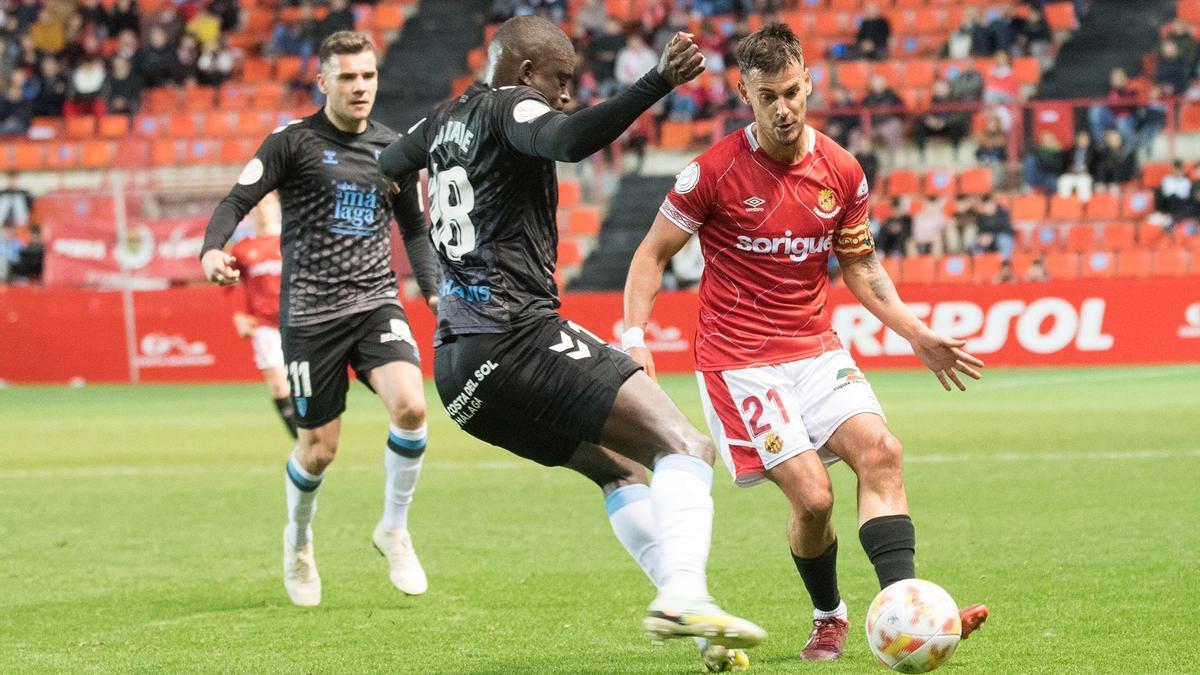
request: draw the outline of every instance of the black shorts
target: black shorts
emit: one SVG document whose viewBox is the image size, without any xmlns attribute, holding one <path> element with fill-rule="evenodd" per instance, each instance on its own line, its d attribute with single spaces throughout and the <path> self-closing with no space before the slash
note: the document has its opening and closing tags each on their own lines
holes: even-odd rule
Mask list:
<svg viewBox="0 0 1200 675">
<path fill-rule="evenodd" d="M 297 426 L 307 429 L 317 428 L 339 417 L 344 410 L 349 381 L 347 368 L 352 366 L 358 379 L 370 388 L 366 374 L 374 368 L 397 360 L 420 366 L 419 354 L 403 308 L 389 304 L 364 312 L 312 325 L 298 326 L 281 326 L 281 332 L 287 379 L 297 416 Z"/>
<path fill-rule="evenodd" d="M 435 356 L 435 379 L 439 394 L 451 418 L 470 435 L 550 467 L 567 462 L 581 442 L 599 443 L 602 430 L 622 383 L 642 368 L 628 356 L 572 322 L 554 315 L 531 320 L 506 333 L 453 336 L 438 347 Z"/>
</svg>

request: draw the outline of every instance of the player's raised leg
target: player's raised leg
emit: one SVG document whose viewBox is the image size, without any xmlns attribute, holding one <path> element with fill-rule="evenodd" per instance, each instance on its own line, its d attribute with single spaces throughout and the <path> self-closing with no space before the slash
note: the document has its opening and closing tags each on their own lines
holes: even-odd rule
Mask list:
<svg viewBox="0 0 1200 675">
<path fill-rule="evenodd" d="M 856 474 L 858 481 L 859 539 L 875 569 L 881 589 L 897 581 L 915 577 L 915 530 L 908 512 L 907 498 L 903 482 L 902 444 L 890 431 L 882 418 L 872 413 L 854 415 L 837 428 L 827 443 L 828 447 L 846 462 Z M 988 608 L 983 605 L 972 605 L 960 611 L 963 626 L 962 637 L 966 638 L 988 618 Z"/>
<path fill-rule="evenodd" d="M 288 521 L 284 531 L 283 571 L 285 588 L 293 603 L 300 606 L 316 606 L 321 601 L 321 581 L 316 567 L 313 546 L 312 522 L 317 508 L 317 493 L 323 481 L 323 474 L 335 457 L 340 429 L 340 417 L 314 429 L 299 429 L 298 443 L 286 466 L 285 487 Z"/>
<path fill-rule="evenodd" d="M 837 539 L 831 521 L 834 496 L 829 475 L 817 451 L 805 451 L 765 471 L 765 475 L 776 484 L 788 499 L 791 507 L 788 525 L 788 537 L 790 553 L 813 604 L 813 629 L 800 657 L 807 660 L 832 660 L 842 657 L 849 626 L 846 607 L 840 597 L 837 579 Z"/>
<path fill-rule="evenodd" d="M 621 386 L 602 432 L 602 445 L 653 469 L 655 474 L 649 488 L 663 582 L 643 624 L 647 631 L 660 638 L 691 636 L 706 637 L 716 644 L 732 647 L 754 646 L 765 637 L 765 631 L 751 622 L 727 614 L 714 603 L 708 594 L 706 566 L 711 540 L 713 509 L 711 489 L 714 448 L 712 441 L 693 426 L 668 397 L 645 373 L 638 371 Z"/>
<path fill-rule="evenodd" d="M 388 561 L 390 579 L 397 588 L 408 595 L 424 594 L 428 587 L 427 577 L 416 555 L 408 525 L 408 514 L 422 466 L 427 441 L 426 412 L 421 371 L 415 364 L 401 361 L 394 361 L 373 368 L 368 374 L 368 381 L 388 410 L 390 422 L 385 455 L 384 515 L 373 532 L 373 544 Z"/>
</svg>

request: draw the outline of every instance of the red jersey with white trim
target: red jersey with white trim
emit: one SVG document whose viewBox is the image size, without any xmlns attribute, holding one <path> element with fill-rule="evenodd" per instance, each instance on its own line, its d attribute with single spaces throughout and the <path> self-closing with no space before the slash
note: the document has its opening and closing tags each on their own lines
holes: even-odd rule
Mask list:
<svg viewBox="0 0 1200 675">
<path fill-rule="evenodd" d="M 241 272 L 241 280 L 245 295 L 246 307 L 245 311 L 261 324 L 278 327 L 279 323 L 281 277 L 282 262 L 280 248 L 280 237 L 276 235 L 246 237 L 239 241 L 230 251 L 236 260 L 233 266 Z"/>
<path fill-rule="evenodd" d="M 696 371 L 714 371 L 780 363 L 806 358 L 841 347 L 826 304 L 830 250 L 847 259 L 874 253 L 868 214 L 868 185 L 858 161 L 847 151 L 822 133 L 807 126 L 802 139 L 808 151 L 799 163 L 788 165 L 773 160 L 759 147 L 751 125 L 724 138 L 682 170 L 659 211 L 679 228 L 699 236 L 705 264 L 699 288 L 700 310 L 694 355 Z"/>
</svg>

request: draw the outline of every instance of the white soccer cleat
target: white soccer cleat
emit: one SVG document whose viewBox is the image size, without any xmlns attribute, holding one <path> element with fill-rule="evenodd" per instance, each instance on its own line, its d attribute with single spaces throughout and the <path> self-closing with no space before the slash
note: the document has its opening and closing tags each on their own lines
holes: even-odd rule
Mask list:
<svg viewBox="0 0 1200 675">
<path fill-rule="evenodd" d="M 416 555 L 409 532 L 403 529 L 386 530 L 380 522 L 373 532 L 373 541 L 376 548 L 387 560 L 389 565 L 389 578 L 398 589 L 408 595 L 419 595 L 427 592 L 428 584 L 426 575 Z"/>
<path fill-rule="evenodd" d="M 740 649 L 731 649 L 721 645 L 712 644 L 706 639 L 697 639 L 702 663 L 709 672 L 743 672 L 749 670 L 750 662 L 747 653 Z"/>
<path fill-rule="evenodd" d="M 683 637 L 697 637 L 707 639 L 710 644 L 733 648 L 750 648 L 766 639 L 766 631 L 750 621 L 728 614 L 708 598 L 696 603 L 684 603 L 682 609 L 677 609 L 657 600 L 649 609 L 643 621 L 643 628 L 654 641 L 661 641 Z"/>
<path fill-rule="evenodd" d="M 305 607 L 318 606 L 321 600 L 321 581 L 315 563 L 312 540 L 298 548 L 288 540 L 285 528 L 283 564 L 284 586 L 293 604 Z"/>
</svg>

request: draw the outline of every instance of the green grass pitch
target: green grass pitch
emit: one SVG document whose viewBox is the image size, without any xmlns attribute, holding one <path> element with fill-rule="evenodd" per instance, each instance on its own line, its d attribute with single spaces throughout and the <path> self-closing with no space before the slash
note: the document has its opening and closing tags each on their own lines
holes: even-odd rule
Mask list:
<svg viewBox="0 0 1200 675">
<path fill-rule="evenodd" d="M 308 610 L 290 607 L 280 581 L 283 463 L 290 446 L 261 385 L 0 389 L 0 672 L 111 672 L 696 673 L 700 665 L 689 642 L 651 646 L 638 628 L 653 589 L 611 535 L 598 490 L 572 472 L 542 468 L 470 439 L 431 403 L 431 443 L 410 523 L 432 587 L 427 596 L 406 599 L 393 589 L 369 537 L 381 510 L 385 422 L 381 406 L 361 387 L 353 387 L 339 458 L 328 474 L 315 523 L 317 557 L 324 584 L 323 606 Z M 1200 366 L 991 372 L 965 394 L 945 394 L 928 372 L 881 372 L 870 375 L 894 430 L 906 445 L 906 479 L 918 536 L 918 573 L 944 586 L 961 603 L 988 602 L 994 614 L 982 631 L 960 646 L 945 673 L 1180 673 L 1200 669 L 1195 625 L 1200 601 Z M 774 488 L 736 489 L 722 466 L 717 472 L 714 542 L 709 568 L 712 592 L 725 607 L 763 625 L 771 635 L 751 656 L 756 673 L 882 673 L 862 635 L 863 612 L 878 588 L 856 537 L 852 474 L 841 464 L 834 468 L 842 589 L 854 625 L 845 660 L 809 665 L 796 658 L 809 630 L 809 607 L 783 541 L 786 503 Z M 702 426 L 694 379 L 674 376 L 663 382 L 678 404 Z"/>
</svg>

